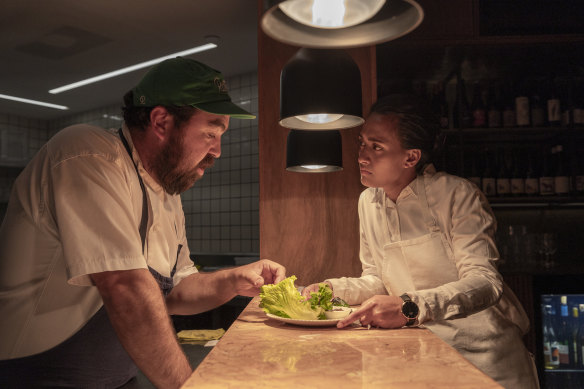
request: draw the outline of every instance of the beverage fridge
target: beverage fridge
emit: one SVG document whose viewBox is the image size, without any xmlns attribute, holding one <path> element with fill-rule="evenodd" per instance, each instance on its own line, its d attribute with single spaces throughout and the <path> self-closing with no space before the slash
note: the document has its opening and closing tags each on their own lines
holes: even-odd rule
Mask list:
<svg viewBox="0 0 584 389">
<path fill-rule="evenodd" d="M 535 318 L 536 342 L 538 349 L 536 356 L 541 387 L 547 389 L 584 388 L 584 285 L 582 276 L 549 275 L 544 277 L 538 277 L 534 285 L 535 309 Z"/>
</svg>

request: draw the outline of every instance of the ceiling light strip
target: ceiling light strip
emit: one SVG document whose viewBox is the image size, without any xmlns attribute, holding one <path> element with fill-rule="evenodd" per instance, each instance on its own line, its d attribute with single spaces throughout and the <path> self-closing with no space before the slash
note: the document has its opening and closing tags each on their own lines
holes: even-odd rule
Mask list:
<svg viewBox="0 0 584 389">
<path fill-rule="evenodd" d="M 56 109 L 65 110 L 70 109 L 66 106 L 58 105 L 39 101 L 28 99 L 12 96 L 8 95 L 0 94 L 0 98 L 3 99 L 19 102 L 37 105 Z"/>
<path fill-rule="evenodd" d="M 154 59 L 134 65 L 103 74 L 80 81 L 49 90 L 49 93 L 56 94 L 69 90 L 117 76 L 137 70 L 154 65 L 167 59 L 170 59 L 179 56 L 186 56 L 215 48 L 218 46 L 213 43 L 209 43 L 193 48 Z"/>
</svg>

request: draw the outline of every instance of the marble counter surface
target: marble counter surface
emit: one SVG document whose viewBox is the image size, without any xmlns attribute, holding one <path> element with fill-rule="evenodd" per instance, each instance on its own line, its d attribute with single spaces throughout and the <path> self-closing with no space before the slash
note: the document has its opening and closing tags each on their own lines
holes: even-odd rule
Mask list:
<svg viewBox="0 0 584 389">
<path fill-rule="evenodd" d="M 394 330 L 358 327 L 339 329 L 335 327 L 308 327 L 289 324 L 270 318 L 258 307 L 259 298 L 255 297 L 249 304 L 219 342 L 193 373 L 182 388 L 367 388 L 501 388 L 497 383 L 476 368 L 452 348 L 428 330 L 420 328 L 407 328 Z"/>
</svg>

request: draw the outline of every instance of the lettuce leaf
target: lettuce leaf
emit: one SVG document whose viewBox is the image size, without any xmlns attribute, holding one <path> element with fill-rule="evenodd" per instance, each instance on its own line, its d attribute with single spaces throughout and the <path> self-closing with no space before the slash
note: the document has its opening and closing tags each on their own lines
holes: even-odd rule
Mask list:
<svg viewBox="0 0 584 389">
<path fill-rule="evenodd" d="M 293 275 L 276 284 L 263 285 L 260 289 L 260 307 L 267 313 L 282 317 L 295 319 L 312 320 L 324 319 L 325 317 L 323 308 L 316 304 L 313 306 L 311 302 L 314 297 L 311 297 L 310 301 L 305 299 L 300 293 L 294 285 L 294 282 L 297 278 Z"/>
<path fill-rule="evenodd" d="M 311 296 L 309 300 L 312 308 L 320 307 L 324 310 L 331 310 L 333 305 L 332 302 L 333 295 L 332 291 L 329 286 L 325 283 L 320 283 L 318 292 L 311 292 Z"/>
</svg>

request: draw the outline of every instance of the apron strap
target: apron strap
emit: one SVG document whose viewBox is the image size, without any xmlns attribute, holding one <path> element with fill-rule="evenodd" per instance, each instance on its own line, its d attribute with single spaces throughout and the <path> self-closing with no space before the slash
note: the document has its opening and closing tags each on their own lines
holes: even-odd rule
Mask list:
<svg viewBox="0 0 584 389">
<path fill-rule="evenodd" d="M 430 212 L 425 188 L 425 179 L 423 173 L 422 175 L 418 175 L 416 183 L 419 201 L 422 211 L 424 222 L 426 226 L 430 232 L 436 232 L 440 230 Z"/>
<path fill-rule="evenodd" d="M 122 142 L 132 161 L 135 168 L 140 185 L 142 191 L 143 197 L 142 214 L 139 229 L 140 236 L 142 242 L 143 254 L 145 253 L 145 249 L 146 233 L 148 218 L 147 197 L 145 186 L 142 178 L 139 173 L 138 168 L 132 157 L 131 149 L 128 142 L 123 134 L 122 129 L 119 129 L 118 133 Z"/>
<path fill-rule="evenodd" d="M 146 231 L 148 220 L 147 195 L 144 183 L 142 177 L 140 176 L 138 168 L 132 157 L 131 149 L 127 140 L 123 134 L 122 129 L 118 131 L 120 138 L 134 165 L 143 195 L 142 212 L 141 220 L 139 228 L 139 231 L 142 242 L 143 254 L 145 254 Z M 178 246 L 176 260 L 170 277 L 167 277 L 161 274 L 151 267 L 148 266 L 149 271 L 157 282 L 164 295 L 165 296 L 169 294 L 174 286 L 173 278 L 174 272 L 175 274 L 179 255 L 183 245 Z"/>
</svg>

